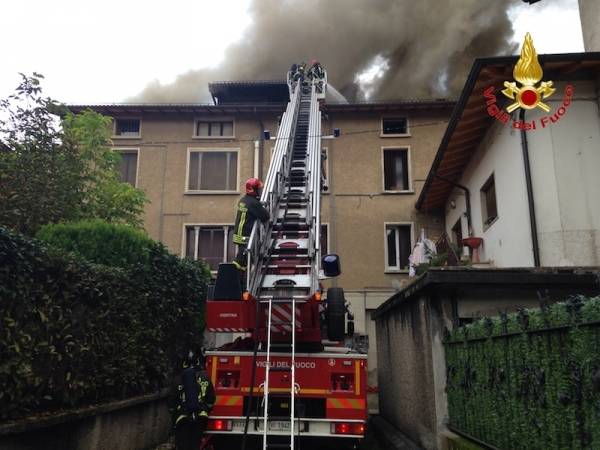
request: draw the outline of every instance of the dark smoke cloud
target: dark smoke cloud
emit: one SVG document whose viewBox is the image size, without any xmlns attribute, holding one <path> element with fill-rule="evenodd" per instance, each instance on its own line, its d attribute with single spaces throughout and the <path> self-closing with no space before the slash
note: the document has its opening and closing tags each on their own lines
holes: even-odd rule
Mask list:
<svg viewBox="0 0 600 450">
<path fill-rule="evenodd" d="M 364 90 L 357 86 L 357 75 L 369 68 L 377 58 L 388 69 L 368 86 L 372 99 L 381 100 L 408 98 L 453 96 L 458 92 L 475 57 L 511 53 L 517 50 L 511 42 L 512 28 L 507 9 L 521 2 L 514 0 L 254 0 L 250 9 L 252 23 L 240 42 L 231 45 L 226 51 L 224 62 L 216 68 L 188 72 L 177 77 L 175 83 L 163 85 L 157 82 L 149 85 L 130 101 L 151 102 L 194 102 L 210 100 L 206 84 L 211 81 L 228 80 L 282 79 L 291 63 L 315 58 L 321 61 L 328 72 L 330 82 L 350 98 L 356 100 L 364 99 Z"/>
</svg>

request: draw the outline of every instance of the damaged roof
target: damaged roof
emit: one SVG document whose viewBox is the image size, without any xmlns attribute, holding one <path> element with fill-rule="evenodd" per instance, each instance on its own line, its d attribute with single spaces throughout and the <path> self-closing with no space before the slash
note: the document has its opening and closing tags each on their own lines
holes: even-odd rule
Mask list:
<svg viewBox="0 0 600 450">
<path fill-rule="evenodd" d="M 289 92 L 287 83 L 283 80 L 259 80 L 255 81 L 222 81 L 209 83 L 208 87 L 214 102 L 216 105 L 235 104 L 285 103 L 289 102 Z"/>
<path fill-rule="evenodd" d="M 68 109 L 73 113 L 77 114 L 87 109 L 90 109 L 99 113 L 111 116 L 126 115 L 134 115 L 144 113 L 175 114 L 189 113 L 196 114 L 235 114 L 246 113 L 267 112 L 282 113 L 285 109 L 286 103 L 263 103 L 257 104 L 228 104 L 220 105 L 197 103 L 126 103 L 75 105 L 68 105 Z"/>
<path fill-rule="evenodd" d="M 128 115 L 134 115 L 144 113 L 159 113 L 164 114 L 187 113 L 200 114 L 204 113 L 229 114 L 264 112 L 282 113 L 287 106 L 287 102 L 224 103 L 214 104 L 190 103 L 125 103 L 77 105 L 68 105 L 69 110 L 74 113 L 78 113 L 90 109 L 109 116 Z M 381 102 L 335 103 L 322 103 L 321 111 L 342 113 L 347 112 L 378 112 L 382 113 L 396 111 L 419 110 L 423 111 L 440 110 L 450 111 L 457 102 L 449 99 L 404 99 L 404 100 Z"/>
</svg>

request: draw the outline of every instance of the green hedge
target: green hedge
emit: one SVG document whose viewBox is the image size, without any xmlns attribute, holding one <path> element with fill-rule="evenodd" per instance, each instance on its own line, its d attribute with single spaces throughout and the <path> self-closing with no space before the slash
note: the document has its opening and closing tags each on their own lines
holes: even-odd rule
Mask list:
<svg viewBox="0 0 600 450">
<path fill-rule="evenodd" d="M 173 367 L 186 348 L 200 345 L 203 326 L 203 306 L 206 288 L 206 270 L 201 266 L 168 253 L 165 248 L 158 244 L 148 247 L 146 264 L 137 264 L 127 269 L 98 265 L 35 240 L 29 240 L 0 227 L 0 387 L 0 419 L 19 418 L 30 414 L 80 406 L 152 392 L 168 385 Z"/>
<path fill-rule="evenodd" d="M 488 318 L 453 330 L 445 342 L 449 420 L 451 426 L 495 447 L 503 449 L 600 449 L 600 297 L 585 299 L 578 297 L 567 302 L 494 318 Z"/>
<path fill-rule="evenodd" d="M 50 224 L 44 226 L 37 232 L 36 237 L 56 247 L 76 253 L 89 261 L 110 266 L 127 268 L 138 264 L 147 265 L 149 261 L 149 252 L 152 247 L 158 245 L 141 230 L 130 226 L 119 224 L 112 224 L 102 220 L 96 219 L 77 222 Z"/>
</svg>

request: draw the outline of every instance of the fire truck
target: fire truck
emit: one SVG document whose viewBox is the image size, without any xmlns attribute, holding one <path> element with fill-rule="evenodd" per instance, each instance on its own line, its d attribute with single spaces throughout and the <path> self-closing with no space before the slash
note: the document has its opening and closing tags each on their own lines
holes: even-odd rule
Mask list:
<svg viewBox="0 0 600 450">
<path fill-rule="evenodd" d="M 207 330 L 218 333 L 245 333 L 232 342 L 206 353 L 208 373 L 215 388 L 217 399 L 209 418 L 206 442 L 207 448 L 288 448 L 293 450 L 312 440 L 332 439 L 334 446 L 355 446 L 364 437 L 367 415 L 367 355 L 344 345 L 347 321 L 349 333 L 353 327 L 342 288 L 334 287 L 322 292 L 320 279 L 340 275 L 340 265 L 338 255 L 320 255 L 320 205 L 322 186 L 322 139 L 339 137 L 338 129 L 330 136 L 322 136 L 320 102 L 324 101 L 327 88 L 327 74 L 323 69 L 319 76 L 307 77 L 288 72 L 289 103 L 279 125 L 273 155 L 260 199 L 271 214 L 269 223 L 256 222 L 248 241 L 246 278 L 242 281 L 234 264 L 220 264 L 214 288 L 207 299 Z"/>
</svg>

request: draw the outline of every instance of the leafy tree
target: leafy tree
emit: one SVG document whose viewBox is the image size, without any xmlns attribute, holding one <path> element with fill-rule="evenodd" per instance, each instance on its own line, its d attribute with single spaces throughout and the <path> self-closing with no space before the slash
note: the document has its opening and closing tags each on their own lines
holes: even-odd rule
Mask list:
<svg viewBox="0 0 600 450">
<path fill-rule="evenodd" d="M 28 235 L 34 235 L 43 224 L 91 218 L 98 218 L 115 223 L 122 223 L 140 227 L 144 205 L 147 201 L 143 192 L 119 180 L 119 169 L 120 155 L 111 149 L 110 132 L 110 119 L 92 111 L 87 111 L 75 116 L 69 113 L 64 105 L 42 95 L 40 84 L 43 75 L 34 73 L 30 78 L 22 74 L 22 79 L 14 94 L 0 101 L 0 204 L 0 223 Z M 58 115 L 64 116 L 62 127 Z"/>
<path fill-rule="evenodd" d="M 112 150 L 110 136 L 111 119 L 89 109 L 77 115 L 67 114 L 63 121 L 63 126 L 65 134 L 65 142 L 76 147 L 80 152 L 84 165 L 82 172 L 84 187 L 84 203 L 82 207 L 82 217 L 102 219 L 114 223 L 122 223 L 142 227 L 141 216 L 147 199 L 143 191 L 119 180 L 119 164 L 121 160 L 120 154 Z"/>
<path fill-rule="evenodd" d="M 23 233 L 31 235 L 36 232 L 40 225 L 51 222 L 75 219 L 79 216 L 79 206 L 83 199 L 83 193 L 80 174 L 83 166 L 83 161 L 74 147 L 62 145 L 62 132 L 56 117 L 50 112 L 57 108 L 57 104 L 51 99 L 42 96 L 40 85 L 41 74 L 35 74 L 31 77 L 22 76 L 21 82 L 14 94 L 5 99 L 0 100 L 0 187 L 0 222 Z"/>
</svg>

